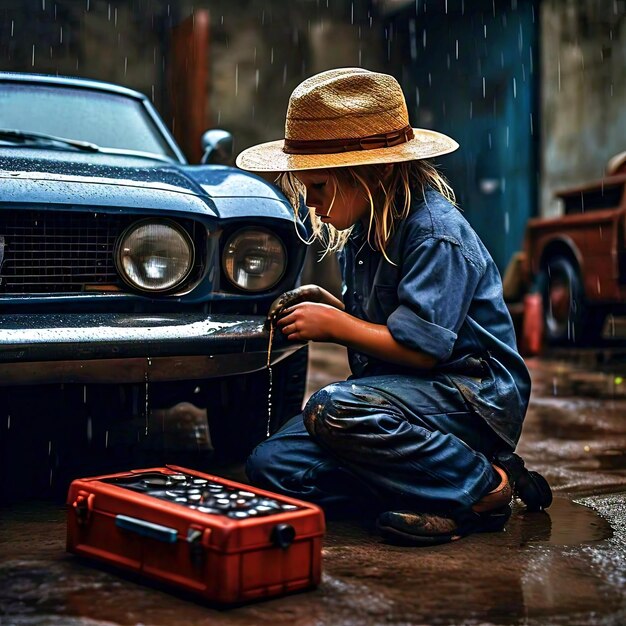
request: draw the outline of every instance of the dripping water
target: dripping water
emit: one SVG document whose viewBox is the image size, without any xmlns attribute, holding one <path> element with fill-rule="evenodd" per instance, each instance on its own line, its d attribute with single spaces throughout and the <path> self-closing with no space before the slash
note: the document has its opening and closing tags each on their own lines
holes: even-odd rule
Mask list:
<svg viewBox="0 0 626 626">
<path fill-rule="evenodd" d="M 269 336 L 267 356 L 268 382 L 268 395 L 267 418 L 266 437 L 270 436 L 272 409 L 272 398 L 273 378 L 273 374 L 271 364 L 271 353 L 273 342 L 275 328 L 272 322 L 270 326 L 270 332 Z"/>
<path fill-rule="evenodd" d="M 144 407 L 145 427 L 145 431 L 144 435 L 147 436 L 149 428 L 149 386 L 148 369 L 152 364 L 151 359 L 149 356 L 147 359 L 147 367 L 145 371 L 144 377 L 145 383 L 145 402 Z"/>
<path fill-rule="evenodd" d="M 144 435 L 147 436 L 149 427 L 148 426 L 148 413 L 149 393 L 148 376 L 146 371 L 145 376 L 145 405 L 144 409 L 145 425 L 145 430 Z"/>
</svg>

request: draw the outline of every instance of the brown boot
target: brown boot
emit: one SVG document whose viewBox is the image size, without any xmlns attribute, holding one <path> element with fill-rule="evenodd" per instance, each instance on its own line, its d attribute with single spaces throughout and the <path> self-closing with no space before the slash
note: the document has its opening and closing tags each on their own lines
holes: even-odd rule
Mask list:
<svg viewBox="0 0 626 626">
<path fill-rule="evenodd" d="M 384 538 L 396 544 L 420 546 L 431 546 L 457 540 L 469 534 L 477 532 L 497 532 L 503 529 L 511 514 L 511 504 L 513 491 L 505 471 L 494 465 L 494 469 L 501 478 L 500 484 L 473 505 L 471 511 L 458 520 L 437 514 L 408 511 L 389 511 L 381 514 L 377 521 L 377 527 Z"/>
<path fill-rule="evenodd" d="M 425 546 L 432 546 L 457 540 L 472 533 L 485 532 L 499 532 L 503 529 L 511 514 L 511 507 L 506 505 L 501 508 L 479 513 L 472 511 L 457 520 L 437 514 L 408 511 L 390 511 L 382 513 L 377 519 L 377 527 L 383 537 L 392 543 L 402 545 Z"/>
</svg>

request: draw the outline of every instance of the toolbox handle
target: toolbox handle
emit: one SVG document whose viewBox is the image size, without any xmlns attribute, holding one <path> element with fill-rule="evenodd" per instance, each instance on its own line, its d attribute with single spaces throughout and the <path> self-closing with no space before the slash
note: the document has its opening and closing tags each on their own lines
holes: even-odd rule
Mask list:
<svg viewBox="0 0 626 626">
<path fill-rule="evenodd" d="M 119 514 L 115 516 L 115 522 L 116 526 L 122 529 L 137 533 L 137 534 L 168 543 L 176 543 L 178 534 L 176 529 L 171 528 L 129 516 Z"/>
</svg>

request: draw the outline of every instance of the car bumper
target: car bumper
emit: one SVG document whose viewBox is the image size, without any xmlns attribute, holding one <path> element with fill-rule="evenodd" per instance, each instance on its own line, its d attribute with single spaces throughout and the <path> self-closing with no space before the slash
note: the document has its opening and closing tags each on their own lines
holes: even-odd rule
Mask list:
<svg viewBox="0 0 626 626">
<path fill-rule="evenodd" d="M 1 386 L 48 383 L 125 383 L 201 379 L 249 373 L 267 367 L 269 333 L 264 327 L 265 316 L 244 316 L 193 314 L 159 315 L 117 314 L 22 314 L 0 315 L 0 382 Z M 277 336 L 272 349 L 271 364 L 275 364 L 304 345 L 288 343 L 282 336 Z"/>
</svg>

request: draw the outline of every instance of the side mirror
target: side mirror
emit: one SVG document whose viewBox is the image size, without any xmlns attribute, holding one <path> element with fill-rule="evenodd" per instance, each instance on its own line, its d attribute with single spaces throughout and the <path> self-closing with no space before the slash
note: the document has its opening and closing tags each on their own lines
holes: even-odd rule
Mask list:
<svg viewBox="0 0 626 626">
<path fill-rule="evenodd" d="M 232 160 L 233 152 L 233 138 L 230 132 L 218 129 L 212 129 L 206 131 L 201 138 L 201 144 L 203 152 L 201 163 L 204 164 L 215 163 L 224 164 Z"/>
</svg>

